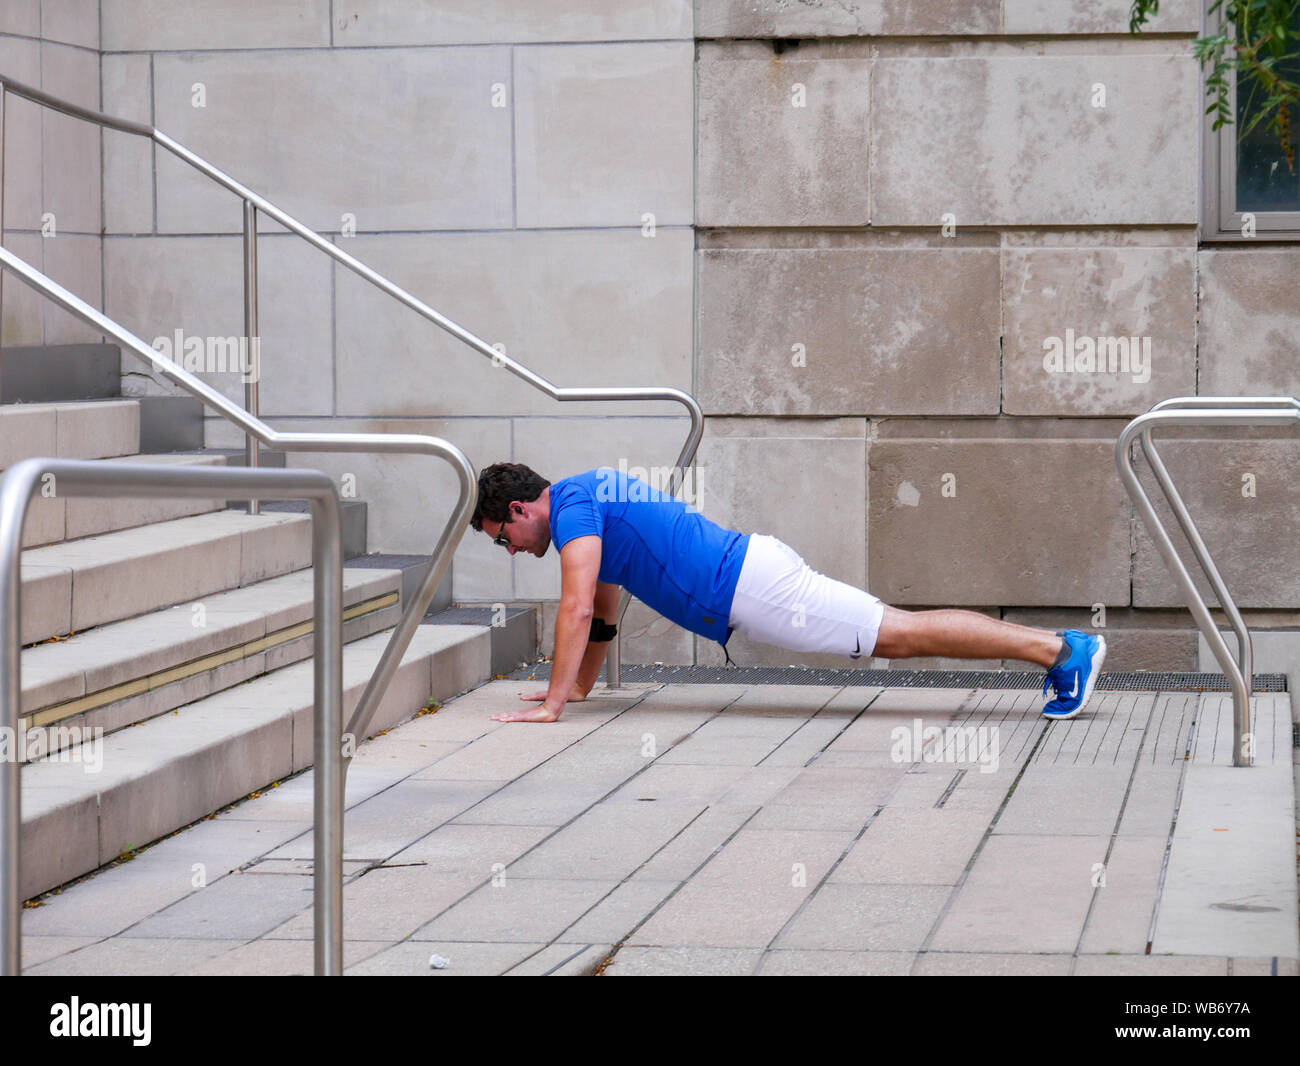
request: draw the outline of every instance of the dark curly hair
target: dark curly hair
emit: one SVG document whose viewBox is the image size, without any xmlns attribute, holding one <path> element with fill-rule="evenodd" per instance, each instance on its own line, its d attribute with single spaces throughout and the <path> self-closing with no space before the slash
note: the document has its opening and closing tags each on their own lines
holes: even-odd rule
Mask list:
<svg viewBox="0 0 1300 1066">
<path fill-rule="evenodd" d="M 501 524 L 508 516 L 509 504 L 513 501 L 530 502 L 537 499 L 551 483 L 526 465 L 511 463 L 497 463 L 482 470 L 478 480 L 478 495 L 476 507 L 471 519 L 471 525 L 477 531 L 481 531 L 484 518 Z"/>
</svg>

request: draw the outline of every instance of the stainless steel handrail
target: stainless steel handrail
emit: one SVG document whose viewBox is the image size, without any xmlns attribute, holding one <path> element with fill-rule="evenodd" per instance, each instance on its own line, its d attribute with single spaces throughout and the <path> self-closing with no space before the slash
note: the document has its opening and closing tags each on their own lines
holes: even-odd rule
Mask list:
<svg viewBox="0 0 1300 1066">
<path fill-rule="evenodd" d="M 451 464 L 459 479 L 458 503 L 441 533 L 419 587 L 393 633 L 346 729 L 357 743 L 367 735 L 365 731 L 450 562 L 451 555 L 467 527 L 477 495 L 477 483 L 473 469 L 461 450 L 441 438 L 410 434 L 319 433 L 283 433 L 275 431 L 130 332 L 1 246 L 0 265 L 83 321 L 115 339 L 272 450 L 396 453 L 417 453 L 437 456 Z M 186 471 L 195 472 L 200 468 L 186 467 Z"/>
<path fill-rule="evenodd" d="M 340 975 L 342 967 L 342 825 L 345 766 L 340 738 L 342 721 L 342 562 L 340 504 L 333 481 L 322 471 L 303 469 L 180 468 L 159 464 L 125 464 L 49 458 L 28 458 L 15 463 L 0 478 L 0 724 L 18 738 L 21 707 L 21 560 L 23 526 L 32 497 L 52 483 L 54 496 L 223 498 L 301 498 L 311 501 L 314 597 L 314 885 L 313 908 L 316 975 Z M 21 903 L 20 880 L 21 799 L 19 759 L 0 760 L 0 974 L 14 977 L 21 973 Z"/>
<path fill-rule="evenodd" d="M 1180 589 L 1197 624 L 1229 681 L 1234 703 L 1234 766 L 1250 766 L 1250 697 L 1253 678 L 1253 652 L 1248 629 L 1150 436 L 1159 426 L 1239 425 L 1244 426 L 1294 425 L 1300 421 L 1300 402 L 1291 397 L 1175 397 L 1156 404 L 1150 411 L 1132 420 L 1116 440 L 1116 463 L 1120 478 Z M 1234 660 L 1205 603 L 1134 470 L 1130 446 L 1138 436 L 1152 471 L 1238 638 L 1238 658 Z"/>
<path fill-rule="evenodd" d="M 686 407 L 692 424 L 670 480 L 669 495 L 675 495 L 694 457 L 703 432 L 703 413 L 695 399 L 684 391 L 668 387 L 561 388 L 513 360 L 477 336 L 448 319 L 405 290 L 328 241 L 302 223 L 152 126 L 118 118 L 75 104 L 0 74 L 0 141 L 3 135 L 3 99 L 6 91 L 80 120 L 150 139 L 244 200 L 245 318 L 249 347 L 254 343 L 257 318 L 256 241 L 256 211 L 260 211 L 453 336 L 559 402 L 661 400 L 679 403 Z M 607 685 L 620 686 L 620 637 L 613 638 L 607 661 Z M 624 588 L 615 622 L 620 623 L 631 596 Z M 250 443 L 249 464 L 256 465 L 256 448 Z M 257 404 L 256 389 L 245 397 L 250 404 Z M 248 410 L 255 419 L 260 414 L 255 405 Z M 0 155 L 0 182 L 3 178 L 3 159 Z"/>
</svg>

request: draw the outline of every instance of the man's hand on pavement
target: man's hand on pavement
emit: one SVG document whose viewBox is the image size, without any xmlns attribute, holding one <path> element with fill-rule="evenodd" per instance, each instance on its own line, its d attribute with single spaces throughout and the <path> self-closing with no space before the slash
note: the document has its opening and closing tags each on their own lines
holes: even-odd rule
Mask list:
<svg viewBox="0 0 1300 1066">
<path fill-rule="evenodd" d="M 561 710 L 555 710 L 545 703 L 535 708 L 522 711 L 504 713 L 492 716 L 492 720 L 504 722 L 555 722 L 560 716 Z"/>
</svg>

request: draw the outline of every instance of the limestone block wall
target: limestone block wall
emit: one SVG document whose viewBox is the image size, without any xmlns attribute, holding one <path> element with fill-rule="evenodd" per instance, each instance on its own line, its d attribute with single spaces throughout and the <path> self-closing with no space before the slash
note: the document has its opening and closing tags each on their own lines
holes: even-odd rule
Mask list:
<svg viewBox="0 0 1300 1066">
<path fill-rule="evenodd" d="M 1294 245 L 1200 245 L 1197 235 L 1203 77 L 1189 51 L 1202 19 L 1197 2 L 1162 4 L 1159 20 L 1137 39 L 1127 34 L 1128 3 L 1066 0 L 876 3 L 697 0 L 697 388 L 711 422 L 704 450 L 713 486 L 743 483 L 747 527 L 788 537 L 812 566 L 906 608 L 961 606 L 1037 626 L 1105 627 L 1113 636 L 1108 668 L 1195 668 L 1197 636 L 1175 587 L 1114 474 L 1113 441 L 1127 420 L 1163 397 L 1185 394 L 1297 394 L 1300 252 Z M 1248 620 L 1266 627 L 1295 627 L 1300 598 L 1294 585 L 1295 435 L 1217 431 L 1172 438 L 1163 453 Z M 653 657 L 690 662 L 685 643 L 647 621 Z M 789 663 L 792 654 L 732 640 L 729 650 L 740 663 Z M 694 639 L 696 661 L 722 662 L 717 645 Z M 850 665 L 847 661 L 801 657 L 806 665 Z"/>
<path fill-rule="evenodd" d="M 668 384 L 693 391 L 709 416 L 692 497 L 717 522 L 785 538 L 816 568 L 907 608 L 958 605 L 1034 625 L 1108 627 L 1114 667 L 1193 668 L 1197 635 L 1115 476 L 1111 445 L 1125 421 L 1167 395 L 1300 393 L 1300 248 L 1286 244 L 1201 244 L 1197 235 L 1203 78 L 1190 50 L 1201 24 L 1201 0 L 1170 0 L 1143 36 L 1127 34 L 1128 0 L 693 0 L 298 0 L 101 0 L 103 107 L 152 122 L 557 385 Z M 651 470 L 676 458 L 687 423 L 672 404 L 558 405 L 267 223 L 261 253 L 263 414 L 280 428 L 427 432 L 451 438 L 479 468 L 509 457 L 556 479 L 602 463 Z M 242 331 L 240 205 L 165 154 L 112 134 L 103 141 L 104 306 L 144 336 L 232 336 Z M 1250 620 L 1279 629 L 1298 623 L 1291 437 L 1265 432 L 1182 434 L 1164 452 Z M 452 478 L 427 460 L 298 454 L 289 461 L 325 467 L 371 502 L 371 549 L 427 552 L 450 507 Z M 558 559 L 511 558 L 473 534 L 456 553 L 454 595 L 462 602 L 537 602 L 548 648 L 559 587 Z M 633 604 L 625 621 L 625 662 L 720 663 L 721 650 Z M 740 663 L 789 663 L 792 655 L 732 640 Z M 126 388 L 143 393 L 168 388 L 128 358 Z M 209 444 L 240 443 L 214 420 Z M 240 398 L 238 375 L 211 377 Z"/>
<path fill-rule="evenodd" d="M 3 214 L 5 247 L 97 307 L 102 307 L 100 129 L 9 95 L 5 112 Z M 5 0 L 0 6 L 0 74 L 83 105 L 100 107 L 100 29 L 98 0 Z M 87 327 L 4 272 L 0 335 L 3 344 L 28 345 L 71 343 L 97 339 Z"/>
</svg>

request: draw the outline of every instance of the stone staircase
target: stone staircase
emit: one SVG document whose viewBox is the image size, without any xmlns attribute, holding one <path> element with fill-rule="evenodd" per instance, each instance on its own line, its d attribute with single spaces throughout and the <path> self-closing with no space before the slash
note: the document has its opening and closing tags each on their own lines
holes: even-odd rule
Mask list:
<svg viewBox="0 0 1300 1066">
<path fill-rule="evenodd" d="M 73 879 L 312 764 L 312 591 L 310 518 L 304 506 L 270 504 L 253 517 L 220 501 L 62 498 L 34 498 L 25 525 L 21 571 L 22 707 L 16 756 L 22 759 L 21 892 L 26 899 Z M 147 401 L 117 397 L 51 400 L 47 374 L 40 402 L 0 403 L 0 469 L 29 456 L 202 465 L 243 464 L 242 453 L 167 449 L 191 441 L 192 424 L 178 437 L 166 427 L 188 422 L 171 405 L 161 422 Z M 347 720 L 374 670 L 423 558 L 364 556 L 364 503 L 344 501 L 352 519 L 344 573 L 344 716 Z M 488 680 L 493 670 L 493 628 L 462 623 L 420 625 L 369 730 L 372 734 Z M 500 638 L 532 627 L 532 612 L 515 612 Z M 53 365 L 70 353 L 51 349 Z M 68 374 L 73 393 L 86 386 Z M 142 454 L 142 436 L 154 450 Z"/>
</svg>

